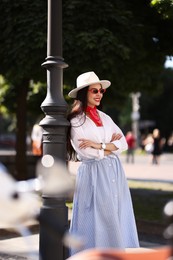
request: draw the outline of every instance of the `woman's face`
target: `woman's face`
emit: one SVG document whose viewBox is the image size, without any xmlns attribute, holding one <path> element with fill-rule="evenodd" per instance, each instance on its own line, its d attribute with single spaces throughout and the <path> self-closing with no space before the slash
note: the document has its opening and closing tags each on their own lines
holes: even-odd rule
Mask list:
<svg viewBox="0 0 173 260">
<path fill-rule="evenodd" d="M 105 89 L 102 89 L 102 88 L 101 84 L 92 84 L 94 85 L 90 85 L 88 89 L 87 98 L 87 105 L 91 107 L 98 106 L 100 105 L 101 100 L 103 96 L 103 92 L 105 92 Z"/>
</svg>

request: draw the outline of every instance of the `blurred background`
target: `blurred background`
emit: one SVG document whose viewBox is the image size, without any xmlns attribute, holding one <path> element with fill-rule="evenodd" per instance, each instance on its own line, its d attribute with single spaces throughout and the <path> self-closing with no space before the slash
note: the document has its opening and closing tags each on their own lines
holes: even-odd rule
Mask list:
<svg viewBox="0 0 173 260">
<path fill-rule="evenodd" d="M 67 96 L 68 91 L 75 87 L 77 76 L 83 72 L 93 70 L 99 75 L 100 79 L 109 79 L 112 83 L 111 88 L 105 93 L 103 110 L 107 112 L 123 130 L 125 134 L 129 129 L 133 131 L 137 140 L 137 145 L 140 149 L 144 149 L 142 140 L 155 128 L 159 129 L 162 137 L 165 141 L 163 148 L 165 152 L 173 153 L 173 30 L 173 6 L 171 0 L 143 0 L 139 1 L 117 0 L 99 1 L 63 0 L 63 56 L 69 67 L 64 70 L 63 88 L 66 101 L 69 105 L 71 101 Z M 46 72 L 41 66 L 46 56 L 47 42 L 47 2 L 39 0 L 33 2 L 26 0 L 21 3 L 17 1 L 2 0 L 0 7 L 0 30 L 1 34 L 0 42 L 0 147 L 1 161 L 7 165 L 13 175 L 19 180 L 32 177 L 28 168 L 29 164 L 34 167 L 36 158 L 40 156 L 39 151 L 34 153 L 33 148 L 33 126 L 38 124 L 44 116 L 40 106 L 46 95 Z M 40 132 L 34 136 L 41 136 Z M 14 166 L 10 169 L 10 163 Z"/>
</svg>

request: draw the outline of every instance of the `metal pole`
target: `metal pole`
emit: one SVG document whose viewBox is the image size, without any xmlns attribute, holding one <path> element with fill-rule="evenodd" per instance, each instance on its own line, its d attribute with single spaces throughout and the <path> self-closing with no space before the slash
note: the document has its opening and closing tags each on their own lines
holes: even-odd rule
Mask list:
<svg viewBox="0 0 173 260">
<path fill-rule="evenodd" d="M 41 65 L 47 69 L 47 95 L 41 106 L 41 108 L 45 114 L 45 118 L 40 123 L 43 129 L 43 155 L 47 154 L 52 155 L 55 159 L 59 159 L 66 163 L 66 136 L 67 128 L 69 124 L 66 118 L 67 105 L 63 96 L 63 68 L 68 66 L 64 61 L 62 57 L 62 0 L 48 0 L 48 25 L 47 48 L 47 56 L 46 61 Z M 39 243 L 40 259 L 43 260 L 59 260 L 66 259 L 68 255 L 67 251 L 63 246 L 60 236 L 57 233 L 57 237 L 53 236 L 41 222 L 40 225 L 40 239 Z M 68 211 L 65 202 L 65 198 L 43 194 L 43 205 L 41 209 L 41 216 L 48 218 L 54 222 L 57 221 L 58 225 L 61 225 L 64 229 L 68 229 Z"/>
<path fill-rule="evenodd" d="M 131 93 L 132 103 L 132 112 L 131 116 L 132 122 L 132 130 L 136 140 L 136 147 L 138 148 L 140 143 L 139 128 L 139 121 L 140 117 L 139 108 L 140 108 L 139 101 L 139 97 L 142 95 L 138 92 L 136 93 Z"/>
</svg>

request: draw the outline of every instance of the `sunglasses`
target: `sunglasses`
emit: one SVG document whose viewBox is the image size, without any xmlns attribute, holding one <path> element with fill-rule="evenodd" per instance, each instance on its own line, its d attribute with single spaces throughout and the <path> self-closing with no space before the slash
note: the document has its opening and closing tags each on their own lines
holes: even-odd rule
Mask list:
<svg viewBox="0 0 173 260">
<path fill-rule="evenodd" d="M 96 93 L 100 92 L 100 94 L 104 94 L 106 91 L 106 89 L 101 89 L 103 88 L 97 89 L 98 88 L 94 88 L 87 90 L 89 91 L 93 94 L 98 94 Z"/>
</svg>

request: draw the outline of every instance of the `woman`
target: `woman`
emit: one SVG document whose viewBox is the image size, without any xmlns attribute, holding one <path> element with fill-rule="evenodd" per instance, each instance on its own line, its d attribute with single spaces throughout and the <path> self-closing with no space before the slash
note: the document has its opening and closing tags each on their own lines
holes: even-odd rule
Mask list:
<svg viewBox="0 0 173 260">
<path fill-rule="evenodd" d="M 106 80 L 100 80 L 94 72 L 87 72 L 77 77 L 77 88 L 70 91 L 69 96 L 75 99 L 72 109 L 68 116 L 71 126 L 69 133 L 70 142 L 72 146 L 68 148 L 70 159 L 73 157 L 73 148 L 77 154 L 77 158 L 82 161 L 77 173 L 76 187 L 76 191 L 74 195 L 72 219 L 70 228 L 70 232 L 84 238 L 85 243 L 83 249 L 94 248 L 117 248 L 121 249 L 133 247 L 139 247 L 138 239 L 130 193 L 125 176 L 118 154 L 127 149 L 127 144 L 124 135 L 120 129 L 108 115 L 97 109 L 100 105 L 104 93 L 111 83 Z M 71 254 L 78 252 L 71 249 Z"/>
<path fill-rule="evenodd" d="M 159 164 L 160 155 L 162 154 L 163 144 L 164 146 L 164 140 L 161 138 L 159 129 L 154 129 L 153 132 L 153 136 L 152 134 L 153 140 L 153 144 L 152 159 L 152 164 Z"/>
</svg>

